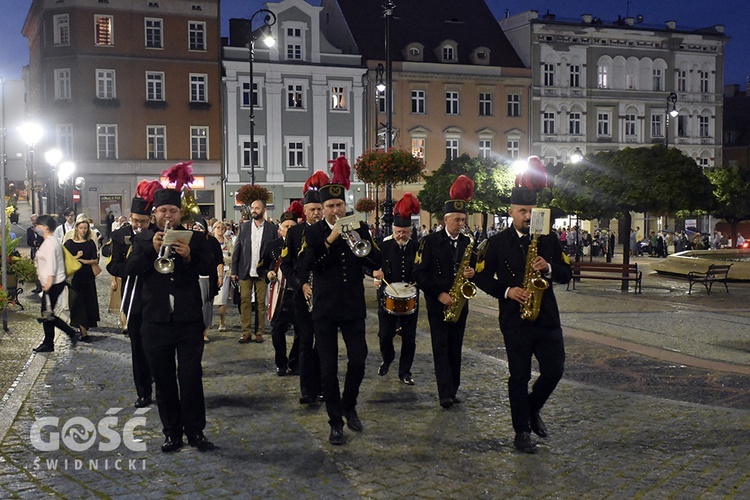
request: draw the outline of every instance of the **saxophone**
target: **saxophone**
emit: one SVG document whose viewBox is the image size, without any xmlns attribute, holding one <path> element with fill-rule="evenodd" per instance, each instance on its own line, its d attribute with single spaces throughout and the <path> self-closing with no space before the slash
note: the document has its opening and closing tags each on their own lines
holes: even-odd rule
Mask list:
<svg viewBox="0 0 750 500">
<path fill-rule="evenodd" d="M 528 250 L 522 288 L 527 291 L 530 295 L 529 299 L 521 306 L 521 319 L 534 322 L 539 315 L 544 291 L 549 287 L 549 282 L 541 277 L 541 272 L 533 269 L 533 264 L 538 254 L 538 235 L 534 235 Z"/>
<path fill-rule="evenodd" d="M 451 323 L 457 322 L 465 305 L 467 300 L 475 297 L 477 293 L 476 285 L 464 277 L 464 270 L 469 266 L 475 242 L 469 231 L 465 227 L 461 232 L 470 238 L 470 243 L 466 248 L 459 266 L 456 272 L 455 278 L 450 290 L 449 294 L 453 300 L 453 306 L 446 306 L 444 313 L 444 321 Z"/>
</svg>

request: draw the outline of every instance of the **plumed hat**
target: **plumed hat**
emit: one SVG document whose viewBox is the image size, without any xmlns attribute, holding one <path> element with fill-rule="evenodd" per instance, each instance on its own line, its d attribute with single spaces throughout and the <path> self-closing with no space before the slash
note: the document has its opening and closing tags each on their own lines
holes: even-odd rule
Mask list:
<svg viewBox="0 0 750 500">
<path fill-rule="evenodd" d="M 474 181 L 465 175 L 459 175 L 451 186 L 449 194 L 450 198 L 444 205 L 444 214 L 453 213 L 467 213 L 467 203 L 473 198 L 475 187 Z"/>
<path fill-rule="evenodd" d="M 344 156 L 339 156 L 335 160 L 331 161 L 332 165 L 331 170 L 332 175 L 330 184 L 326 184 L 319 189 L 320 199 L 321 204 L 330 199 L 338 199 L 345 200 L 345 192 L 350 186 L 350 175 L 351 169 L 349 164 Z"/>
<path fill-rule="evenodd" d="M 154 198 L 154 193 L 158 190 L 163 189 L 163 186 L 157 181 L 149 181 L 143 180 L 137 185 L 135 193 L 136 196 L 132 199 L 131 206 L 131 212 L 140 215 L 150 215 Z"/>
<path fill-rule="evenodd" d="M 318 170 L 306 181 L 303 190 L 303 204 L 314 203 L 321 203 L 318 190 L 323 186 L 330 183 L 330 179 L 324 171 Z"/>
<path fill-rule="evenodd" d="M 537 193 L 543 189 L 549 186 L 549 182 L 546 169 L 538 156 L 530 156 L 528 159 L 528 168 L 516 177 L 515 186 L 512 190 L 511 195 L 511 204 L 532 206 L 537 204 Z"/>
<path fill-rule="evenodd" d="M 297 220 L 297 216 L 295 213 L 287 211 L 287 212 L 282 213 L 282 214 L 279 219 L 279 225 L 286 221 L 293 221 L 296 225 Z"/>
<path fill-rule="evenodd" d="M 181 192 L 175 189 L 168 188 L 164 188 L 159 190 L 154 193 L 154 198 L 153 207 L 156 208 L 163 205 L 174 205 L 181 209 Z"/>
<path fill-rule="evenodd" d="M 417 198 L 408 191 L 396 204 L 394 208 L 394 218 L 393 225 L 397 227 L 411 227 L 412 223 L 411 216 L 416 215 L 420 212 L 421 206 Z"/>
<path fill-rule="evenodd" d="M 295 200 L 290 205 L 286 212 L 291 213 L 296 216 L 295 223 L 299 219 L 305 219 L 304 209 L 303 205 L 299 201 Z"/>
</svg>

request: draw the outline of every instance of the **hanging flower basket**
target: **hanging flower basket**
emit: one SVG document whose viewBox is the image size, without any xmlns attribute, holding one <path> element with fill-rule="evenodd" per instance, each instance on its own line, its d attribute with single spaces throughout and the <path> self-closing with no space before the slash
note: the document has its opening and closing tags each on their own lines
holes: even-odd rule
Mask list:
<svg viewBox="0 0 750 500">
<path fill-rule="evenodd" d="M 386 152 L 377 150 L 369 150 L 363 153 L 356 161 L 354 169 L 358 177 L 367 183 L 378 186 L 417 182 L 422 179 L 425 164 L 423 160 L 414 156 L 408 151 L 397 149 L 392 149 Z"/>
<path fill-rule="evenodd" d="M 357 211 L 367 213 L 374 211 L 376 207 L 376 202 L 372 199 L 367 197 L 363 197 L 358 200 L 353 208 Z"/>
<path fill-rule="evenodd" d="M 7 258 L 8 262 L 7 272 L 9 276 L 14 274 L 18 281 L 25 283 L 32 283 L 37 279 L 36 268 L 33 261 L 29 257 L 10 256 Z"/>
<path fill-rule="evenodd" d="M 253 201 L 262 200 L 268 202 L 270 195 L 269 191 L 265 187 L 251 184 L 247 184 L 238 189 L 235 199 L 244 205 L 251 205 Z"/>
</svg>

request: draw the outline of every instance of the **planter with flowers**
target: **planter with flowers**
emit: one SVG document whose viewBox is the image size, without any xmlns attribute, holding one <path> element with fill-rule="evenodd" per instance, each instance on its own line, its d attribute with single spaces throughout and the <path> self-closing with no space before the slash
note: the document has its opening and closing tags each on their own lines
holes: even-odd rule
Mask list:
<svg viewBox="0 0 750 500">
<path fill-rule="evenodd" d="M 236 196 L 236 200 L 244 205 L 251 205 L 253 201 L 260 200 L 267 202 L 270 197 L 270 192 L 265 187 L 252 184 L 246 184 L 238 189 Z"/>
<path fill-rule="evenodd" d="M 408 151 L 397 149 L 392 149 L 388 151 L 374 150 L 365 151 L 356 161 L 354 169 L 358 177 L 365 182 L 376 186 L 391 185 L 416 182 L 422 179 L 425 165 L 423 160 L 414 156 Z"/>
<path fill-rule="evenodd" d="M 358 200 L 355 204 L 354 209 L 359 212 L 369 213 L 375 210 L 376 206 L 376 202 L 372 199 L 367 197 L 363 197 Z"/>
<path fill-rule="evenodd" d="M 7 257 L 8 265 L 7 269 L 8 277 L 8 286 L 11 287 L 11 274 L 18 282 L 27 283 L 33 283 L 37 278 L 36 269 L 33 260 L 27 257 L 16 255 L 11 255 Z"/>
<path fill-rule="evenodd" d="M 10 299 L 8 294 L 7 291 L 0 286 L 0 311 L 2 311 L 6 309 L 9 303 Z"/>
</svg>

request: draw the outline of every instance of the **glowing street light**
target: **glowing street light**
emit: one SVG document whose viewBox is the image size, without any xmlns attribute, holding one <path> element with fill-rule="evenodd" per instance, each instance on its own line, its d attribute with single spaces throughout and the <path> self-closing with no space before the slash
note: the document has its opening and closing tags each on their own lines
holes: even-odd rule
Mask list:
<svg viewBox="0 0 750 500">
<path fill-rule="evenodd" d="M 35 195 L 34 190 L 35 186 L 34 177 L 34 146 L 40 141 L 43 136 L 44 131 L 40 125 L 32 122 L 27 122 L 18 127 L 18 131 L 23 141 L 29 148 L 27 176 L 28 182 L 28 192 L 31 199 L 31 205 L 32 213 L 35 213 Z"/>
</svg>

